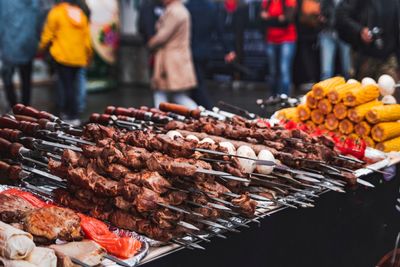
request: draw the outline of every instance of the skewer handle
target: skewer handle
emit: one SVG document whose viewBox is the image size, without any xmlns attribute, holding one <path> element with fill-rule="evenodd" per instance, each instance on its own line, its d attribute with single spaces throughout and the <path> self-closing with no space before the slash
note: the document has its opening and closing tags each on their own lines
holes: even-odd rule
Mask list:
<svg viewBox="0 0 400 267">
<path fill-rule="evenodd" d="M 3 155 L 8 157 L 12 159 L 18 158 L 20 154 L 19 153 L 20 151 L 23 146 L 22 144 L 14 142 L 15 143 L 12 143 L 9 141 L 3 138 L 0 138 L 0 153 L 1 151 Z"/>
<path fill-rule="evenodd" d="M 57 120 L 57 117 L 45 111 L 39 111 L 36 109 L 30 106 L 26 106 L 22 104 L 16 104 L 13 108 L 13 113 L 17 115 L 22 115 L 32 117 L 37 119 L 41 119 L 42 118 L 47 119 L 51 121 L 53 121 Z"/>
<path fill-rule="evenodd" d="M 159 107 L 161 111 L 169 112 L 178 113 L 176 114 L 182 115 L 186 117 L 190 117 L 199 118 L 200 116 L 200 111 L 198 110 L 191 110 L 186 107 L 185 106 L 171 103 L 162 102 Z"/>
<path fill-rule="evenodd" d="M 34 122 L 20 121 L 15 120 L 8 117 L 1 117 L 0 120 L 0 128 L 7 128 L 12 129 L 19 130 L 28 135 L 35 135 L 38 130 L 40 130 L 40 126 L 39 124 Z"/>
<path fill-rule="evenodd" d="M 40 125 L 38 123 L 32 122 L 21 121 L 20 123 L 19 121 L 19 130 L 20 130 L 24 133 L 28 135 L 36 135 L 37 131 L 41 129 Z"/>
<path fill-rule="evenodd" d="M 0 128 L 17 129 L 19 129 L 20 123 L 17 121 L 8 117 L 2 116 L 4 117 L 0 117 Z"/>
<path fill-rule="evenodd" d="M 91 123 L 96 123 L 108 125 L 111 119 L 111 115 L 107 114 L 103 114 L 93 113 L 90 117 L 90 119 L 89 119 Z"/>
<path fill-rule="evenodd" d="M 106 114 L 114 115 L 116 113 L 114 113 L 116 109 L 116 107 L 114 106 L 107 106 L 104 112 Z"/>
<path fill-rule="evenodd" d="M 0 129 L 0 138 L 3 138 L 12 142 L 17 142 L 22 135 L 22 132 L 18 130 L 14 129 L 10 129 L 4 128 L 5 129 Z"/>
<path fill-rule="evenodd" d="M 37 120 L 36 118 L 24 115 L 15 115 L 13 116 L 17 119 L 15 120 L 22 122 L 20 121 L 31 122 L 38 122 L 38 118 Z"/>
<path fill-rule="evenodd" d="M 28 107 L 22 104 L 16 104 L 13 108 L 13 113 L 17 115 L 23 115 L 32 117 L 37 118 L 38 118 L 40 112 L 34 108 L 32 107 Z"/>
<path fill-rule="evenodd" d="M 22 169 L 20 166 L 16 165 L 10 165 L 3 161 L 0 161 L 0 175 L 6 177 L 10 180 L 13 181 L 19 181 L 20 179 L 20 174 L 22 170 Z"/>
</svg>

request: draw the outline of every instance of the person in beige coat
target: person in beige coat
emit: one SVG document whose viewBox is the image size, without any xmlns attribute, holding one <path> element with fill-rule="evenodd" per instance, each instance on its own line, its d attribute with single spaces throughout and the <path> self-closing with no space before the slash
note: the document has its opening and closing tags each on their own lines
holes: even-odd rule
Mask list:
<svg viewBox="0 0 400 267">
<path fill-rule="evenodd" d="M 148 41 L 148 47 L 155 52 L 155 62 L 154 71 L 152 79 L 152 86 L 155 91 L 154 96 L 155 107 L 158 107 L 161 102 L 167 102 L 170 96 L 172 102 L 184 105 L 194 110 L 198 105 L 185 93 L 190 90 L 196 87 L 197 83 L 195 75 L 190 46 L 190 33 L 191 25 L 190 14 L 180 0 L 161 0 L 166 7 L 164 14 L 160 18 L 156 25 L 157 31 L 155 35 Z"/>
</svg>

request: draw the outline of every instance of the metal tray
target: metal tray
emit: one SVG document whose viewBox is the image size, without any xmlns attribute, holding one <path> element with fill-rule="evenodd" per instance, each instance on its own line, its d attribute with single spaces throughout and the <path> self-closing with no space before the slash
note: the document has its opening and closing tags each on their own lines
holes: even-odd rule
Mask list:
<svg viewBox="0 0 400 267">
<path fill-rule="evenodd" d="M 141 242 L 141 248 L 135 256 L 131 258 L 124 260 L 123 261 L 130 265 L 132 267 L 136 266 L 141 262 L 143 258 L 145 258 L 149 251 L 150 246 L 146 239 L 146 237 L 141 236 L 134 232 L 129 232 L 129 235 L 135 238 Z M 26 191 L 31 193 L 44 200 L 45 201 L 52 201 L 51 197 L 45 197 L 27 189 L 14 186 L 0 185 L 0 192 L 13 188 Z M 102 260 L 102 265 L 105 266 L 122 267 L 115 263 L 110 260 L 106 259 Z M 110 228 L 110 230 L 115 231 L 117 231 L 120 229 L 116 228 Z M 46 189 L 46 190 L 50 189 L 49 187 L 39 186 L 43 188 L 41 189 Z M 123 231 L 126 232 L 128 231 L 122 230 L 119 231 Z"/>
</svg>

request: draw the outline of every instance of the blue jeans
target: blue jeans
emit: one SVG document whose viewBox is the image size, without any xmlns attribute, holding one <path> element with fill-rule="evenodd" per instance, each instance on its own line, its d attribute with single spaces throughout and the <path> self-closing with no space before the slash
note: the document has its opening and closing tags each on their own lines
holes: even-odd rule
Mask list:
<svg viewBox="0 0 400 267">
<path fill-rule="evenodd" d="M 286 43 L 279 44 L 267 43 L 267 52 L 269 68 L 269 72 L 271 80 L 271 86 L 273 95 L 280 94 L 285 94 L 290 95 L 290 90 L 292 82 L 292 68 L 295 52 L 296 46 L 296 42 L 284 42 Z"/>
<path fill-rule="evenodd" d="M 86 68 L 81 68 L 78 70 L 77 77 L 77 105 L 78 113 L 83 113 L 86 107 L 86 96 L 87 98 L 86 84 L 87 80 L 86 75 L 87 71 Z M 57 88 L 57 99 L 60 113 L 65 108 L 63 100 L 65 96 L 64 97 L 64 92 L 63 85 L 60 79 L 59 80 Z"/>
<path fill-rule="evenodd" d="M 334 76 L 336 52 L 338 48 L 339 50 L 342 69 L 342 74 L 346 79 L 350 78 L 350 72 L 352 67 L 351 56 L 351 49 L 349 45 L 339 39 L 337 33 L 333 32 L 321 32 L 319 36 L 321 59 L 321 80 L 330 78 Z"/>
</svg>

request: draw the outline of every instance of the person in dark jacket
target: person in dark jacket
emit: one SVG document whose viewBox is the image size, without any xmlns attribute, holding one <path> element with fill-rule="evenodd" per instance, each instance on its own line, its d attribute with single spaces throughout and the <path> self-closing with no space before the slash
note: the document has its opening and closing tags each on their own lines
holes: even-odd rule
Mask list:
<svg viewBox="0 0 400 267">
<path fill-rule="evenodd" d="M 357 57 L 355 62 L 356 74 L 359 79 L 368 76 L 376 79 L 382 74 L 386 73 L 398 80 L 398 57 L 400 50 L 399 44 L 400 31 L 399 27 L 400 23 L 400 5 L 398 0 L 381 0 L 377 1 L 367 0 L 344 0 L 339 6 L 337 12 L 336 24 L 340 36 L 354 47 L 357 53 Z"/>
<path fill-rule="evenodd" d="M 156 31 L 155 25 L 162 13 L 163 6 L 160 0 L 144 0 L 140 6 L 138 24 L 138 28 L 139 32 L 146 43 L 155 35 Z"/>
<path fill-rule="evenodd" d="M 196 103 L 208 109 L 211 109 L 213 105 L 207 89 L 204 83 L 205 77 L 205 70 L 211 56 L 210 52 L 213 44 L 213 40 L 212 38 L 213 34 L 217 35 L 218 39 L 222 44 L 226 52 L 225 61 L 230 62 L 235 59 L 236 55 L 233 49 L 229 48 L 229 45 L 225 43 L 222 37 L 222 30 L 219 26 L 220 24 L 218 20 L 218 12 L 216 4 L 208 0 L 190 0 L 186 5 L 191 17 L 192 24 L 191 46 L 194 65 L 198 84 L 196 88 L 193 92 L 192 96 Z"/>
<path fill-rule="evenodd" d="M 9 105 L 12 106 L 21 101 L 24 105 L 30 105 L 32 68 L 33 60 L 36 54 L 40 36 L 40 32 L 44 16 L 40 4 L 39 0 L 22 0 L 20 1 L 0 1 L 0 44 L 2 67 L 1 73 Z M 17 99 L 12 78 L 16 69 L 19 71 L 22 91 L 22 101 Z"/>
<path fill-rule="evenodd" d="M 349 78 L 352 66 L 351 55 L 351 46 L 340 39 L 337 32 L 335 28 L 336 20 L 336 12 L 338 6 L 342 0 L 321 0 L 321 19 L 323 27 L 319 35 L 320 50 L 321 66 L 321 81 L 333 77 L 335 74 L 335 65 L 336 51 L 338 51 L 340 56 L 341 63 L 342 75 L 347 79 Z"/>
</svg>

